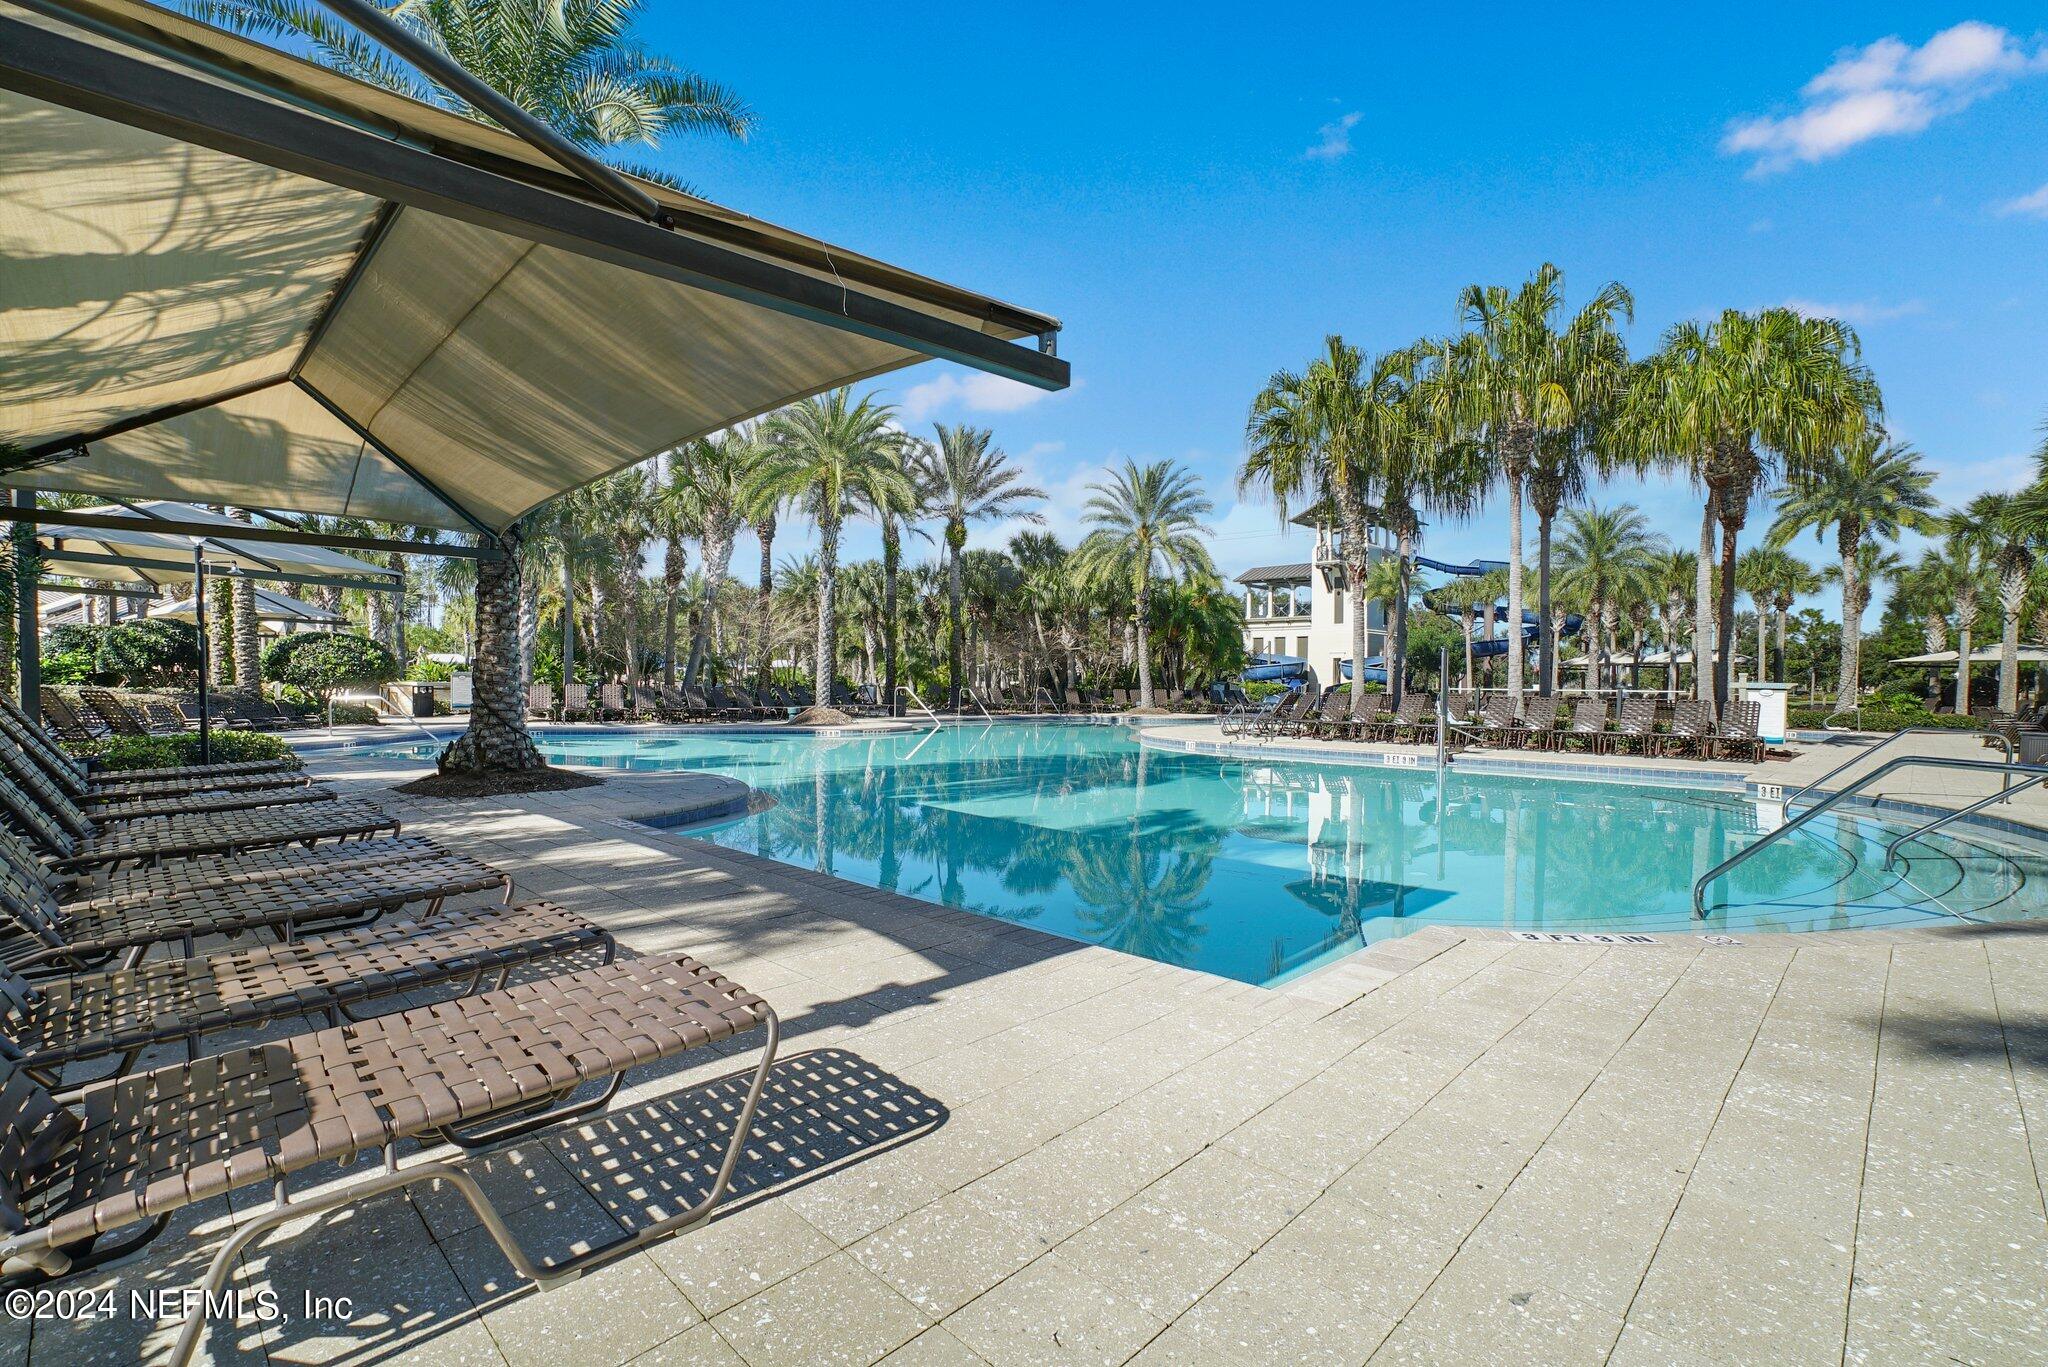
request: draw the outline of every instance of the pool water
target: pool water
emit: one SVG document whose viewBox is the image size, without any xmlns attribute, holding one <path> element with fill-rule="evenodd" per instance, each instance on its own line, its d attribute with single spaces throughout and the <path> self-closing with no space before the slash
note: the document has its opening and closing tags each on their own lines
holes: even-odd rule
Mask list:
<svg viewBox="0 0 2048 1367">
<path fill-rule="evenodd" d="M 1690 916 L 1694 879 L 1780 822 L 1777 806 L 1730 795 L 1604 782 L 1240 759 L 1143 749 L 1125 727 L 1000 723 L 903 734 L 821 736 L 743 732 L 536 733 L 541 748 L 555 762 L 634 771 L 706 771 L 738 778 L 771 800 L 765 810 L 689 834 L 737 851 L 1249 983 L 1273 984 L 1375 942 L 1437 924 L 1551 931 L 1760 933 L 2018 919 L 2048 911 L 2048 848 L 1952 827 L 1906 847 L 1895 872 L 1882 870 L 1884 844 L 1909 827 L 1863 814 L 1827 813 L 1709 888 L 1707 920 Z"/>
</svg>

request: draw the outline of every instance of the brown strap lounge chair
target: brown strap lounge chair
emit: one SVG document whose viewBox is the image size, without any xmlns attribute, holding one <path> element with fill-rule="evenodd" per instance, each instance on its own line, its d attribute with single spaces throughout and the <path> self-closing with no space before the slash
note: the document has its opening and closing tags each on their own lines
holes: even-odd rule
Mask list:
<svg viewBox="0 0 2048 1367">
<path fill-rule="evenodd" d="M 1520 749 L 1552 749 L 1558 736 L 1557 725 L 1561 701 L 1553 696 L 1548 697 L 1539 695 L 1526 700 L 1522 727 L 1515 739 Z"/>
<path fill-rule="evenodd" d="M 112 734 L 123 736 L 142 736 L 150 734 L 149 728 L 107 689 L 87 687 L 79 690 L 80 704 L 101 720 Z"/>
<path fill-rule="evenodd" d="M 0 1060 L 0 1200 L 11 1217 L 0 1243 L 0 1272 L 24 1281 L 63 1276 L 125 1255 L 159 1233 L 171 1214 L 201 1201 L 257 1184 L 274 1186 L 274 1201 L 235 1229 L 218 1249 L 168 1360 L 175 1367 L 190 1361 L 205 1323 L 205 1300 L 220 1300 L 245 1250 L 281 1225 L 424 1182 L 446 1182 L 463 1196 L 518 1273 L 548 1287 L 706 1220 L 724 1196 L 749 1132 L 780 1032 L 767 1003 L 687 957 L 623 962 L 300 1035 L 93 1084 L 62 1105 L 18 1064 Z M 400 1141 L 445 1139 L 476 1148 L 607 1106 L 626 1071 L 755 1030 L 765 1031 L 764 1045 L 707 1196 L 694 1206 L 543 1266 L 528 1255 L 472 1173 L 438 1157 L 399 1167 Z M 382 1166 L 296 1200 L 286 1190 L 292 1173 L 381 1152 Z M 598 1096 L 571 1103 L 576 1088 L 604 1083 Z"/>
<path fill-rule="evenodd" d="M 1681 700 L 1676 704 L 1671 731 L 1659 739 L 1658 752 L 1662 755 L 1704 757 L 1710 754 L 1715 727 L 1711 704 L 1700 700 Z"/>
<path fill-rule="evenodd" d="M 20 929 L 11 936 L 0 932 L 0 962 L 31 976 L 72 968 L 97 966 L 122 953 L 135 962 L 155 944 L 173 945 L 189 956 L 199 936 L 265 930 L 283 941 L 363 924 L 410 905 L 424 905 L 421 915 L 432 917 L 448 897 L 495 890 L 508 901 L 512 887 L 508 876 L 463 855 L 447 852 L 346 866 L 307 869 L 272 877 L 162 892 L 110 892 L 62 901 L 22 841 L 8 833 L 0 834 L 0 911 Z"/>
<path fill-rule="evenodd" d="M 561 714 L 562 719 L 567 720 L 573 717 L 587 717 L 591 711 L 588 686 L 580 683 L 570 683 L 564 685 L 562 697 Z"/>
<path fill-rule="evenodd" d="M 399 832 L 400 823 L 366 803 L 339 800 L 305 805 L 145 818 L 123 822 L 80 836 L 65 829 L 27 800 L 17 785 L 0 776 L 0 808 L 27 831 L 58 870 L 81 870 L 101 865 L 157 862 L 203 855 L 220 855 L 275 845 L 306 844 Z"/>
<path fill-rule="evenodd" d="M 66 752 L 41 727 L 32 722 L 13 700 L 0 694 L 0 734 L 15 742 L 53 781 L 76 798 L 109 783 L 131 784 L 142 783 L 200 786 L 221 778 L 267 774 L 278 775 L 298 774 L 302 766 L 296 756 L 278 759 L 93 772 Z"/>
<path fill-rule="evenodd" d="M 1513 746 L 1518 738 L 1519 724 L 1515 716 L 1515 700 L 1510 694 L 1496 694 L 1485 698 L 1475 729 L 1491 743 L 1505 748 Z"/>
<path fill-rule="evenodd" d="M 444 913 L 424 923 L 395 922 L 280 944 L 257 945 L 204 956 L 160 959 L 114 970 L 75 973 L 35 982 L 0 969 L 0 1056 L 11 1057 L 54 1088 L 65 1067 L 120 1054 L 115 1073 L 128 1071 L 139 1052 L 150 1045 L 182 1041 L 193 1058 L 205 1034 L 264 1024 L 283 1017 L 323 1012 L 331 1025 L 360 1003 L 469 978 L 468 991 L 476 991 L 484 976 L 552 957 L 588 951 L 611 963 L 616 948 L 606 931 L 546 901 L 510 907 L 484 907 Z"/>
<path fill-rule="evenodd" d="M 448 858 L 452 853 L 418 836 L 383 836 L 365 840 L 300 846 L 291 845 L 239 851 L 231 857 L 195 857 L 152 865 L 93 870 L 89 881 L 65 883 L 63 874 L 46 874 L 68 905 L 86 901 L 98 903 L 116 899 L 162 899 L 214 888 L 358 868 Z"/>
<path fill-rule="evenodd" d="M 1569 726 L 1557 734 L 1556 748 L 1563 749 L 1573 745 L 1583 746 L 1587 753 L 1600 753 L 1605 748 L 1608 705 L 1606 698 L 1589 697 L 1579 699 L 1574 705 Z"/>
<path fill-rule="evenodd" d="M 1434 701 L 1431 695 L 1417 690 L 1405 694 L 1389 719 L 1376 722 L 1366 729 L 1366 738 L 1380 742 L 1392 742 L 1406 739 L 1427 720 Z"/>
<path fill-rule="evenodd" d="M 1656 743 L 1655 728 L 1658 704 L 1653 697 L 1631 697 L 1623 700 L 1615 730 L 1606 737 L 1606 750 L 1611 753 L 1632 749 L 1639 753 L 1648 754 Z"/>
<path fill-rule="evenodd" d="M 1710 743 L 1709 750 L 1714 757 L 1726 756 L 1760 764 L 1765 756 L 1765 747 L 1760 737 L 1761 705 L 1754 701 L 1731 701 Z"/>
<path fill-rule="evenodd" d="M 151 817 L 206 812 L 219 812 L 335 800 L 333 789 L 308 785 L 231 791 L 202 791 L 120 797 L 83 807 L 7 736 L 0 735 L 0 774 L 44 805 L 50 815 L 77 836 L 112 823 Z"/>
<path fill-rule="evenodd" d="M 81 745 L 95 743 L 105 732 L 104 726 L 72 706 L 68 700 L 53 690 L 45 689 L 41 693 L 39 707 L 44 723 L 62 740 L 68 743 Z M 14 708 L 14 704 L 9 699 L 7 707 Z"/>
</svg>

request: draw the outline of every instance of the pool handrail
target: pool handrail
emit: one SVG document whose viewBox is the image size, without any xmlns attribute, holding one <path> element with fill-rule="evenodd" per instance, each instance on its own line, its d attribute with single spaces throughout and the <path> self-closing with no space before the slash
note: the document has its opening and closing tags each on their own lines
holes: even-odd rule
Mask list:
<svg viewBox="0 0 2048 1367">
<path fill-rule="evenodd" d="M 906 684 L 898 684 L 896 691 L 897 695 L 907 695 L 916 706 L 920 710 L 927 716 L 935 727 L 940 724 L 938 717 L 910 685 Z"/>
<path fill-rule="evenodd" d="M 1887 846 L 1884 868 L 1890 870 L 1894 865 L 1898 850 L 1903 844 L 2004 801 L 2027 789 L 2048 781 L 2048 773 L 2027 778 L 2016 786 L 2010 785 L 1998 792 L 1960 809 L 1945 813 L 1898 837 Z"/>
<path fill-rule="evenodd" d="M 1916 734 L 1963 735 L 1988 735 L 1996 738 L 2005 750 L 2007 766 L 2014 764 L 2016 757 L 2011 738 L 1997 732 L 1976 732 L 1959 728 L 1932 726 L 1907 727 L 1894 733 L 1875 746 L 1851 756 L 1827 772 L 1808 782 L 1781 799 L 1788 812 L 1793 803 L 1817 786 L 1856 764 L 1870 759 L 1903 737 Z"/>
<path fill-rule="evenodd" d="M 1693 920 L 1706 918 L 1704 899 L 1706 887 L 1750 858 L 1870 784 L 1901 768 L 1922 767 L 1984 772 L 1995 771 L 2006 773 L 2008 786 L 1992 796 L 1999 801 L 2011 796 L 2010 774 L 2019 773 L 2048 778 L 2048 765 L 2001 764 L 1997 762 L 1957 757 L 1905 755 L 1894 758 L 1872 772 L 1859 777 L 1845 787 L 1828 792 L 1812 806 L 1794 816 L 1762 838 L 1722 861 L 1696 881 L 1693 891 Z M 1964 810 L 1949 815 L 1959 817 L 1965 814 Z"/>
<path fill-rule="evenodd" d="M 982 701 L 970 686 L 963 683 L 960 690 L 962 698 L 973 703 L 987 721 L 993 722 L 994 718 Z"/>
</svg>

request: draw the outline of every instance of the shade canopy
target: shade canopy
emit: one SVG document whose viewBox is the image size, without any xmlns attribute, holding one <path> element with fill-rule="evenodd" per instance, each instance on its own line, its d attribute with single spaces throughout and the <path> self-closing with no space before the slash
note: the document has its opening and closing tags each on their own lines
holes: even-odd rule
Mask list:
<svg viewBox="0 0 2048 1367">
<path fill-rule="evenodd" d="M 151 515 L 222 528 L 222 536 L 202 538 L 208 575 L 396 590 L 401 576 L 391 569 L 317 546 L 265 541 L 237 541 L 232 533 L 243 525 L 236 520 L 192 505 L 165 501 L 147 501 L 131 505 L 138 524 Z M 194 574 L 194 537 L 180 533 L 67 525 L 61 513 L 53 513 L 36 528 L 44 571 L 76 578 L 155 586 L 190 582 Z M 78 511 L 106 515 L 127 513 L 127 508 L 105 507 Z"/>
<path fill-rule="evenodd" d="M 1895 658 L 1892 663 L 1905 665 L 1956 666 L 1958 659 L 1958 650 L 1950 649 L 1912 656 Z M 2048 663 L 2048 646 L 2023 643 L 2018 648 L 2017 659 L 2019 663 Z M 1973 650 L 1970 657 L 1971 664 L 1996 663 L 2002 659 L 2001 648 L 1994 645 Z"/>
<path fill-rule="evenodd" d="M 0 370 L 7 388 L 0 433 L 26 450 L 0 482 L 51 490 L 178 499 L 494 533 L 546 500 L 687 440 L 829 388 L 939 356 L 1044 389 L 1065 386 L 1068 366 L 1049 352 L 1059 322 L 641 181 L 667 223 L 627 214 L 517 137 L 133 0 L 63 0 L 31 10 L 0 0 Z"/>
<path fill-rule="evenodd" d="M 254 591 L 255 616 L 264 625 L 333 627 L 348 625 L 348 619 L 340 614 L 279 592 L 258 586 Z M 150 606 L 148 615 L 190 622 L 197 622 L 196 599 L 187 597 Z"/>
</svg>

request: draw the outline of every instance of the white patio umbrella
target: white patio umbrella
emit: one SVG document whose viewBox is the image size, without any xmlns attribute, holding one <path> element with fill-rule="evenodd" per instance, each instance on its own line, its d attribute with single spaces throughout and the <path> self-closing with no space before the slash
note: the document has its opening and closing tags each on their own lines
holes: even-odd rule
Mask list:
<svg viewBox="0 0 2048 1367">
<path fill-rule="evenodd" d="M 332 627 L 348 625 L 348 618 L 311 603 L 260 586 L 255 589 L 255 607 L 258 620 L 267 629 L 288 626 L 309 626 Z M 152 605 L 147 615 L 191 622 L 197 621 L 197 606 L 193 597 Z"/>
</svg>

